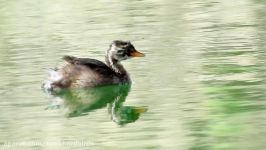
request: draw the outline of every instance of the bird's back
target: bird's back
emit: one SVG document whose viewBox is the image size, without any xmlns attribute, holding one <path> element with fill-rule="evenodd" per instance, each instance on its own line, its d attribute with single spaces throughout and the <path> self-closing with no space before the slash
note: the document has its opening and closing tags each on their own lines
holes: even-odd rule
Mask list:
<svg viewBox="0 0 266 150">
<path fill-rule="evenodd" d="M 44 89 L 49 90 L 59 89 L 70 88 L 74 88 L 93 87 L 102 85 L 117 84 L 121 83 L 125 77 L 121 76 L 115 72 L 104 63 L 100 61 L 95 59 L 85 58 L 79 58 L 71 56 L 64 56 L 63 58 L 67 63 L 60 68 L 59 69 L 51 70 L 49 79 L 44 84 Z"/>
</svg>

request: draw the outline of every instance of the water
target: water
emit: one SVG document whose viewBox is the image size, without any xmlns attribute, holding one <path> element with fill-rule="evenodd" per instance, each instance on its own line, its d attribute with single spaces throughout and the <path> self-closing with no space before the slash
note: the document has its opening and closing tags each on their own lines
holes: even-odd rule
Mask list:
<svg viewBox="0 0 266 150">
<path fill-rule="evenodd" d="M 115 1 L 111 2 L 106 0 L 96 1 L 31 0 L 9 1 L 1 0 L 0 5 L 0 117 L 0 148 L 5 149 L 88 149 L 104 150 L 109 149 L 122 150 L 126 149 L 179 150 L 264 150 L 266 146 L 265 142 L 266 136 L 265 66 L 266 24 L 266 3 L 261 0 L 224 1 L 210 0 L 198 0 L 162 1 L 158 0 L 136 1 Z M 101 89 L 90 89 L 66 93 L 56 98 L 50 96 L 41 91 L 40 85 L 47 76 L 47 70 L 61 63 L 62 55 L 73 55 L 83 57 L 88 57 L 104 60 L 104 53 L 111 41 L 116 39 L 131 40 L 135 47 L 146 54 L 145 58 L 133 59 L 123 62 L 126 69 L 130 72 L 133 83 L 130 90 L 126 87 L 105 87 Z M 111 93 L 110 99 L 100 99 Z M 117 100 L 121 92 L 123 96 L 121 100 Z M 95 101 L 88 101 L 87 97 Z M 119 119 L 125 121 L 119 123 Z"/>
</svg>

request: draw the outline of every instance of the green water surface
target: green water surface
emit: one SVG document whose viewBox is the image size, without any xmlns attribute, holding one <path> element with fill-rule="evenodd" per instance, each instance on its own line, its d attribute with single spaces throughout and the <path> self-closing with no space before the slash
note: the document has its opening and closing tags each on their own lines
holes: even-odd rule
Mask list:
<svg viewBox="0 0 266 150">
<path fill-rule="evenodd" d="M 266 2 L 262 0 L 146 0 L 101 0 L 97 1 L 81 0 L 0 0 L 0 149 L 69 150 L 75 149 L 84 150 L 222 150 L 266 150 L 266 96 L 265 92 L 266 66 Z M 48 95 L 41 90 L 41 84 L 47 77 L 48 70 L 62 63 L 61 56 L 66 55 L 73 55 L 79 57 L 87 57 L 104 60 L 105 51 L 111 42 L 116 39 L 125 40 L 130 40 L 138 50 L 146 54 L 146 57 L 128 60 L 122 63 L 130 74 L 133 82 L 131 86 L 111 86 L 87 89 L 65 91 L 56 96 Z"/>
</svg>

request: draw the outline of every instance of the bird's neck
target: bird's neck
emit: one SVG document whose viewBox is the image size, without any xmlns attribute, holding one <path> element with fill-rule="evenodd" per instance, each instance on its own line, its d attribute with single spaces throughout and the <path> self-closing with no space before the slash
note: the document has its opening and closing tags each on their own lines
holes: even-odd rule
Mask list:
<svg viewBox="0 0 266 150">
<path fill-rule="evenodd" d="M 116 60 L 111 57 L 110 57 L 107 55 L 105 59 L 107 65 L 115 72 L 121 75 L 127 75 L 127 72 L 123 66 L 120 62 Z"/>
</svg>

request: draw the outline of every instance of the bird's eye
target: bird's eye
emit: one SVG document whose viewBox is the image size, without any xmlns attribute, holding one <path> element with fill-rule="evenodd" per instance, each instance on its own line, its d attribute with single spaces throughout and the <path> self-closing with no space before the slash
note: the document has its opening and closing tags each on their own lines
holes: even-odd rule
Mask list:
<svg viewBox="0 0 266 150">
<path fill-rule="evenodd" d="M 123 50 L 118 50 L 117 53 L 123 53 L 125 51 Z"/>
<path fill-rule="evenodd" d="M 129 44 L 125 42 L 120 44 L 124 46 Z"/>
</svg>

